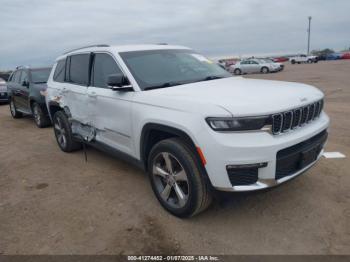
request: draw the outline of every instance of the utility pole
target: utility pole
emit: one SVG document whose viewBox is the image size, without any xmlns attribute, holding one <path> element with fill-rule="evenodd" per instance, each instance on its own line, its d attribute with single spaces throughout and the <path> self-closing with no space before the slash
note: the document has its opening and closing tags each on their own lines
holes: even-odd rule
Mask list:
<svg viewBox="0 0 350 262">
<path fill-rule="evenodd" d="M 310 52 L 310 42 L 311 26 L 311 21 L 312 17 L 310 15 L 308 18 L 309 22 L 308 23 L 308 31 L 307 29 L 308 35 L 308 40 L 307 53 L 309 56 Z"/>
</svg>

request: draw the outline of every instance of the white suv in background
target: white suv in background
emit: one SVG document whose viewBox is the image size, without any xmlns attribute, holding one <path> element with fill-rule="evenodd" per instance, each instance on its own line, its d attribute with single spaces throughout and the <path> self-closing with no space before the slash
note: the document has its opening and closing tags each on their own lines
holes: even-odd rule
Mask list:
<svg viewBox="0 0 350 262">
<path fill-rule="evenodd" d="M 57 58 L 49 79 L 46 100 L 54 125 L 54 131 L 59 147 L 66 152 L 80 149 L 83 142 L 129 160 L 147 170 L 154 193 L 163 207 L 176 216 L 187 217 L 198 213 L 208 207 L 211 201 L 213 190 L 232 191 L 249 191 L 262 189 L 278 185 L 299 175 L 315 164 L 321 155 L 327 136 L 329 119 L 323 111 L 323 94 L 316 88 L 309 85 L 275 81 L 246 79 L 233 76 L 214 63 L 196 52 L 185 47 L 164 45 L 111 46 L 99 45 L 74 50 Z"/>
<path fill-rule="evenodd" d="M 302 55 L 293 56 L 295 57 L 290 57 L 289 61 L 293 64 L 299 63 L 297 64 L 306 63 L 317 63 L 318 61 L 318 57 L 316 56 L 309 56 L 301 54 Z"/>
</svg>

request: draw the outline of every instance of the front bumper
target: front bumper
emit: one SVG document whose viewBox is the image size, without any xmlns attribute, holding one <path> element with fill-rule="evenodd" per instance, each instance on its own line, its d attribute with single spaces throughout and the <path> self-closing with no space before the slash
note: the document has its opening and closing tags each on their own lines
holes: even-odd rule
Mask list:
<svg viewBox="0 0 350 262">
<path fill-rule="evenodd" d="M 270 72 L 278 72 L 282 70 L 281 67 L 276 68 L 278 67 L 274 68 L 270 68 Z"/>
<path fill-rule="evenodd" d="M 207 143 L 201 145 L 202 149 L 207 161 L 206 168 L 209 178 L 214 188 L 223 191 L 253 191 L 275 186 L 285 182 L 303 173 L 317 162 L 321 156 L 323 151 L 320 147 L 316 160 L 296 171 L 280 177 L 277 172 L 277 154 L 282 150 L 294 146 L 314 137 L 327 129 L 329 124 L 329 117 L 323 112 L 319 118 L 308 124 L 302 127 L 280 135 L 273 135 L 267 132 L 222 133 L 211 131 L 211 136 L 206 138 Z M 251 164 L 266 163 L 266 165 L 258 169 L 257 181 L 248 185 L 235 185 L 230 178 L 226 167 L 230 165 L 253 165 Z"/>
<path fill-rule="evenodd" d="M 216 187 L 217 190 L 223 191 L 242 192 L 251 191 L 255 191 L 273 187 L 277 186 L 294 178 L 304 173 L 314 165 L 316 164 L 316 163 L 322 155 L 323 154 L 323 150 L 321 150 L 321 151 L 317 157 L 316 161 L 313 162 L 307 166 L 300 170 L 288 176 L 278 179 L 263 179 L 259 178 L 257 182 L 253 184 L 249 185 L 232 186 L 232 188 L 228 188 L 224 187 L 225 188 Z"/>
</svg>

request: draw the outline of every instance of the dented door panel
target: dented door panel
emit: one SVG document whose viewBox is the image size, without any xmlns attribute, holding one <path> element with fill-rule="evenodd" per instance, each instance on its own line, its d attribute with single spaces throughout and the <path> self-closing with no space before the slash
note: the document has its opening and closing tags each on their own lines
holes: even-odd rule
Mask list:
<svg viewBox="0 0 350 262">
<path fill-rule="evenodd" d="M 61 101 L 61 106 L 64 108 L 68 108 L 72 118 L 73 119 L 83 124 L 89 124 L 90 122 L 88 114 L 87 115 L 88 106 L 87 87 L 78 85 L 68 84 L 70 83 L 65 83 L 65 87 L 60 90 L 60 95 L 62 96 Z"/>
</svg>

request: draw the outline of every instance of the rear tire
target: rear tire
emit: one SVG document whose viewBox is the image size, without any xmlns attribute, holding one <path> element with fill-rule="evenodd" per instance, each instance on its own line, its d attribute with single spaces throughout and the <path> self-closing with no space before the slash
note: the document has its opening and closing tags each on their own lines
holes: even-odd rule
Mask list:
<svg viewBox="0 0 350 262">
<path fill-rule="evenodd" d="M 13 98 L 11 98 L 9 104 L 10 110 L 12 117 L 16 119 L 19 118 L 23 117 L 23 114 L 22 113 L 17 111 Z"/>
<path fill-rule="evenodd" d="M 210 204 L 212 200 L 211 190 L 205 174 L 204 175 L 194 153 L 183 141 L 177 138 L 172 138 L 161 141 L 154 146 L 149 154 L 148 163 L 148 172 L 152 188 L 160 204 L 169 212 L 175 216 L 183 218 L 193 216 L 205 210 Z"/>
<path fill-rule="evenodd" d="M 296 63 L 295 60 L 291 60 L 291 64 L 295 64 Z"/>
<path fill-rule="evenodd" d="M 243 72 L 239 69 L 235 69 L 234 72 L 235 75 L 241 75 L 242 73 Z"/>
<path fill-rule="evenodd" d="M 38 103 L 34 102 L 32 105 L 32 111 L 34 119 L 36 124 L 39 128 L 43 128 L 49 126 L 51 122 L 49 118 L 44 112 L 40 105 Z"/>
<path fill-rule="evenodd" d="M 82 144 L 74 140 L 72 133 L 71 126 L 69 122 L 67 117 L 63 111 L 59 111 L 54 114 L 53 119 L 54 132 L 55 134 L 56 140 L 61 150 L 65 152 L 72 152 L 81 149 L 82 145 Z"/>
</svg>

